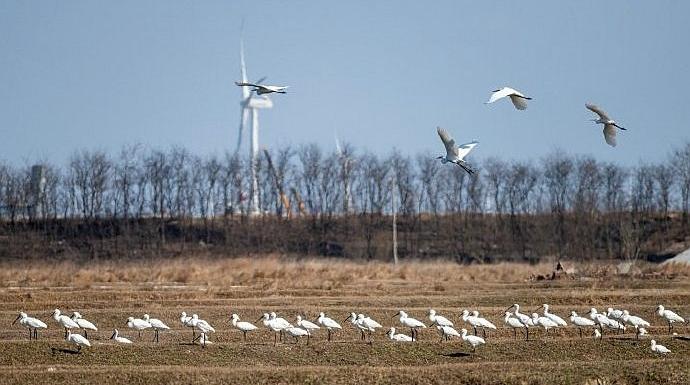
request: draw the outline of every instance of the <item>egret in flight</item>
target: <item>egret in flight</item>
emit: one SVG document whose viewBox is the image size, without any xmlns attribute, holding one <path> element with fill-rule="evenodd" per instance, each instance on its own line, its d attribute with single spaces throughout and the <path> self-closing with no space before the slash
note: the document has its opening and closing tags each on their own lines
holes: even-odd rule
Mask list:
<svg viewBox="0 0 690 385">
<path fill-rule="evenodd" d="M 286 91 L 289 86 L 282 86 L 262 85 L 257 83 L 243 82 L 235 82 L 235 85 L 245 87 L 243 86 L 254 87 L 250 90 L 255 92 L 260 95 L 271 93 L 277 93 L 286 94 Z"/>
<path fill-rule="evenodd" d="M 533 99 L 524 95 L 518 91 L 509 87 L 504 87 L 493 91 L 489 100 L 484 104 L 489 104 L 506 97 L 509 97 L 516 109 L 521 110 L 525 110 L 527 107 L 527 100 Z"/>
<path fill-rule="evenodd" d="M 592 119 L 595 123 L 604 124 L 603 132 L 605 140 L 610 146 L 615 147 L 616 145 L 616 128 L 623 130 L 627 129 L 620 126 L 612 119 L 608 116 L 606 112 L 596 105 L 589 103 L 585 104 L 586 108 L 597 114 L 599 117 L 599 119 Z"/>
<path fill-rule="evenodd" d="M 453 163 L 458 165 L 470 174 L 474 174 L 475 172 L 467 163 L 463 158 L 479 143 L 475 141 L 461 145 L 457 145 L 455 141 L 446 130 L 440 127 L 437 127 L 437 131 L 445 147 L 447 154 L 436 158 L 441 160 L 441 164 L 449 163 Z"/>
</svg>

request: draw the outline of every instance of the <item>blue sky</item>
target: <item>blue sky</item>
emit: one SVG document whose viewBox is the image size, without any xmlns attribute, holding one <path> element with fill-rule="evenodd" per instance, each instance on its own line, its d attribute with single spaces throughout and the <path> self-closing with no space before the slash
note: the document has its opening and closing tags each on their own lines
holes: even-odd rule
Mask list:
<svg viewBox="0 0 690 385">
<path fill-rule="evenodd" d="M 505 159 L 538 159 L 556 148 L 625 164 L 663 160 L 672 148 L 690 139 L 690 108 L 685 93 L 690 87 L 690 52 L 688 48 L 690 1 L 583 1 L 571 2 L 537 1 L 201 1 L 30 1 L 6 0 L 0 1 L 0 159 L 20 164 L 41 160 L 63 163 L 76 149 L 101 149 L 114 153 L 124 144 L 142 143 L 159 149 L 181 144 L 197 154 L 218 154 L 234 148 L 238 128 L 240 90 L 232 83 L 239 78 L 239 36 L 243 18 L 249 78 L 268 76 L 267 83 L 291 85 L 288 95 L 273 96 L 274 109 L 260 113 L 262 145 L 270 148 L 313 141 L 331 150 L 335 130 L 342 140 L 382 155 L 395 150 L 414 155 L 425 150 L 436 156 L 442 149 L 434 127 L 445 126 L 459 141 L 479 139 L 475 157 L 499 156 Z M 583 107 L 588 100 L 598 104 L 628 130 L 620 134 L 618 148 L 605 145 L 600 128 L 587 120 L 594 116 Z M 485 106 L 491 90 L 507 84 L 535 98 L 527 111 L 516 111 L 507 101 Z"/>
</svg>

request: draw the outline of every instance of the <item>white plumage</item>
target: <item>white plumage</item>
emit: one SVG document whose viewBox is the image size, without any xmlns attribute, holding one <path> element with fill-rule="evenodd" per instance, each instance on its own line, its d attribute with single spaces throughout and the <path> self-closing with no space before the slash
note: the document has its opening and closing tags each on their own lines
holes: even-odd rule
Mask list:
<svg viewBox="0 0 690 385">
<path fill-rule="evenodd" d="M 333 328 L 334 329 L 342 329 L 341 325 L 339 324 L 334 320 L 326 316 L 324 312 L 320 312 L 319 316 L 317 320 L 317 323 L 327 329 L 328 337 L 328 341 L 331 341 L 331 336 Z"/>
<path fill-rule="evenodd" d="M 683 318 L 674 312 L 670 310 L 665 309 L 663 305 L 658 305 L 657 310 L 657 314 L 661 317 L 666 319 L 668 323 L 669 329 L 669 334 L 672 331 L 674 323 L 683 323 L 685 322 L 684 318 Z"/>
<path fill-rule="evenodd" d="M 567 322 L 556 314 L 550 313 L 548 304 L 543 304 L 543 315 L 548 318 L 554 322 L 559 326 L 567 326 Z"/>
<path fill-rule="evenodd" d="M 159 342 L 159 331 L 162 330 L 168 330 L 170 329 L 165 323 L 160 320 L 155 318 L 151 318 L 148 314 L 144 314 L 143 316 L 143 320 L 149 323 L 154 330 L 155 334 L 154 339 L 155 342 Z"/>
<path fill-rule="evenodd" d="M 139 337 L 141 337 L 141 331 L 151 327 L 150 323 L 142 319 L 132 317 L 128 317 L 126 324 L 129 328 L 136 330 L 137 330 Z"/>
<path fill-rule="evenodd" d="M 489 104 L 506 97 L 509 97 L 516 109 L 521 110 L 525 110 L 527 107 L 527 100 L 533 99 L 524 95 L 518 91 L 512 88 L 508 87 L 504 87 L 493 91 L 489 100 L 484 104 Z"/>
<path fill-rule="evenodd" d="M 517 339 L 517 329 L 523 329 L 527 331 L 528 326 L 527 326 L 518 319 L 511 316 L 513 315 L 509 312 L 505 312 L 505 314 L 504 323 L 513 329 L 514 333 L 514 338 Z"/>
<path fill-rule="evenodd" d="M 426 328 L 426 325 L 420 321 L 416 319 L 409 317 L 405 311 L 401 310 L 393 317 L 400 315 L 399 322 L 404 326 L 410 328 L 411 332 L 412 339 L 413 341 L 417 340 L 416 336 L 417 332 L 417 329 L 422 328 Z"/>
<path fill-rule="evenodd" d="M 580 316 L 574 311 L 571 312 L 570 320 L 573 324 L 577 326 L 580 334 L 580 338 L 582 338 L 582 328 L 585 327 L 591 327 L 595 325 L 595 323 L 593 320 L 583 317 Z"/>
<path fill-rule="evenodd" d="M 449 163 L 453 163 L 459 166 L 471 175 L 475 172 L 467 163 L 463 158 L 479 143 L 475 141 L 461 145 L 457 145 L 455 141 L 446 130 L 440 127 L 437 127 L 437 132 L 443 143 L 446 150 L 446 155 L 437 157 L 437 159 L 441 159 L 441 164 Z"/>
<path fill-rule="evenodd" d="M 46 329 L 47 325 L 42 321 L 38 319 L 33 317 L 29 317 L 25 312 L 20 312 L 17 318 L 12 322 L 13 326 L 17 321 L 21 325 L 25 327 L 29 330 L 29 334 L 30 340 L 33 338 L 37 339 L 37 329 L 41 328 L 42 329 Z"/>
<path fill-rule="evenodd" d="M 88 330 L 96 331 L 98 330 L 96 326 L 91 322 L 87 320 L 82 318 L 82 315 L 78 312 L 73 312 L 71 319 L 77 323 L 82 330 L 84 330 L 84 337 L 88 338 L 87 331 Z"/>
<path fill-rule="evenodd" d="M 111 334 L 111 339 L 118 343 L 129 344 L 133 343 L 132 342 L 132 341 L 127 338 L 120 336 L 119 335 L 119 331 L 116 329 L 114 329 L 112 336 Z"/>
<path fill-rule="evenodd" d="M 445 317 L 438 315 L 434 309 L 430 309 L 428 312 L 429 318 L 430 321 L 438 326 L 454 326 L 453 322 L 452 322 Z"/>
<path fill-rule="evenodd" d="M 484 344 L 485 344 L 485 340 L 482 338 L 477 336 L 471 335 L 467 335 L 467 330 L 462 328 L 461 333 L 461 337 L 464 341 L 469 343 L 473 348 L 473 351 L 475 351 L 477 346 Z"/>
<path fill-rule="evenodd" d="M 76 345 L 78 349 L 79 353 L 80 352 L 82 347 L 90 347 L 91 345 L 87 338 L 79 334 L 72 334 L 70 329 L 68 333 L 66 340 L 71 343 Z"/>
<path fill-rule="evenodd" d="M 445 326 L 437 325 L 436 327 L 437 331 L 441 337 L 441 343 L 444 339 L 449 340 L 451 336 L 452 337 L 456 337 L 461 338 L 461 335 L 451 326 Z"/>
<path fill-rule="evenodd" d="M 412 337 L 408 336 L 404 334 L 396 334 L 396 329 L 392 326 L 387 333 L 387 334 L 391 340 L 399 342 L 411 342 L 413 341 Z"/>
<path fill-rule="evenodd" d="M 71 329 L 78 329 L 79 325 L 69 317 L 65 315 L 61 315 L 60 310 L 56 308 L 53 313 L 53 317 L 55 321 L 65 328 L 65 338 L 67 338 Z"/>
<path fill-rule="evenodd" d="M 599 119 L 591 119 L 596 123 L 603 124 L 604 126 L 603 132 L 606 143 L 613 147 L 617 146 L 616 145 L 616 136 L 617 132 L 616 128 L 623 130 L 627 130 L 620 126 L 613 120 L 607 115 L 605 111 L 596 105 L 589 103 L 585 104 L 586 108 L 597 114 L 599 117 Z"/>
<path fill-rule="evenodd" d="M 667 354 L 672 352 L 669 349 L 662 345 L 657 344 L 655 340 L 651 340 L 651 350 L 656 353 L 663 354 Z"/>
</svg>

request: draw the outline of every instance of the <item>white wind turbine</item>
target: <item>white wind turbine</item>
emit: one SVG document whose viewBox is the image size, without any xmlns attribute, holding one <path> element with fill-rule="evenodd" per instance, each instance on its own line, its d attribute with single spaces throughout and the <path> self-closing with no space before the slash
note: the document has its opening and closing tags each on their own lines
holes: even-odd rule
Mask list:
<svg viewBox="0 0 690 385">
<path fill-rule="evenodd" d="M 240 103 L 241 107 L 241 118 L 236 153 L 240 150 L 242 139 L 248 123 L 249 116 L 251 115 L 250 157 L 251 161 L 250 167 L 252 179 L 249 213 L 255 215 L 260 213 L 259 206 L 259 198 L 257 172 L 257 165 L 259 154 L 259 132 L 258 109 L 269 109 L 273 107 L 272 101 L 266 95 L 255 95 L 251 90 L 250 86 L 241 86 L 242 98 Z M 243 41 L 241 38 L 240 45 L 241 83 L 248 83 L 244 54 L 244 48 Z M 265 79 L 261 79 L 255 83 L 260 83 Z"/>
</svg>

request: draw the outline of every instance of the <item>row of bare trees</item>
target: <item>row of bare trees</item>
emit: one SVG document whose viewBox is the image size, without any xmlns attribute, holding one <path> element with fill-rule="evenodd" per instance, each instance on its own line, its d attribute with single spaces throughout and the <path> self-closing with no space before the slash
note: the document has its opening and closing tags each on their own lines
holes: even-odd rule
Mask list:
<svg viewBox="0 0 690 385">
<path fill-rule="evenodd" d="M 404 156 L 396 152 L 386 157 L 358 151 L 348 144 L 331 154 L 312 144 L 262 154 L 257 164 L 260 218 L 248 213 L 251 186 L 249 160 L 236 156 L 198 156 L 181 147 L 161 150 L 129 145 L 114 155 L 98 151 L 76 151 L 64 167 L 43 163 L 39 174 L 31 167 L 0 163 L 0 221 L 4 234 L 39 222 L 52 240 L 66 237 L 64 222 L 96 229 L 89 234 L 103 240 L 126 235 L 128 248 L 133 237 L 143 248 L 149 239 L 155 239 L 160 248 L 171 234 L 170 223 L 187 226 L 172 234 L 178 242 L 231 243 L 237 235 L 266 241 L 277 251 L 289 251 L 295 248 L 295 239 L 272 243 L 269 235 L 248 233 L 257 221 L 269 222 L 277 229 L 300 227 L 301 231 L 290 235 L 311 244 L 297 251 L 314 252 L 319 244 L 329 241 L 355 245 L 362 244 L 360 256 L 380 257 L 388 253 L 371 246 L 384 235 L 393 195 L 400 218 L 403 255 L 418 257 L 444 255 L 489 257 L 493 255 L 578 255 L 588 257 L 637 257 L 644 247 L 662 249 L 675 239 L 685 240 L 690 224 L 690 142 L 676 148 L 664 162 L 627 167 L 599 161 L 589 156 L 573 156 L 557 151 L 537 161 L 505 161 L 494 157 L 473 165 L 480 172 L 472 177 L 458 167 L 444 166 L 428 155 Z M 156 224 L 151 234 L 132 227 L 143 221 Z M 332 233 L 346 221 L 344 232 Z"/>
</svg>

